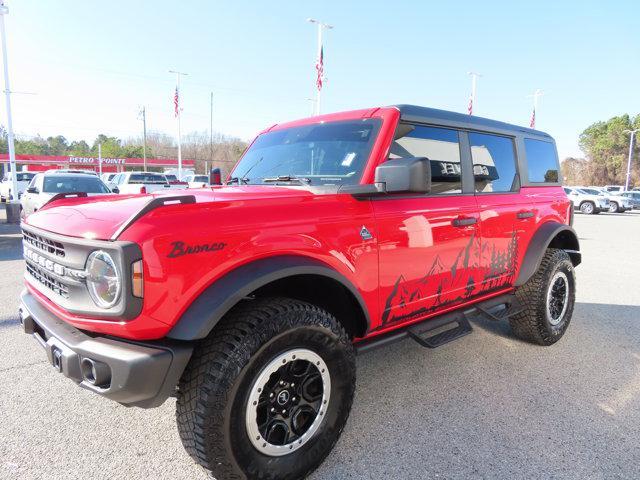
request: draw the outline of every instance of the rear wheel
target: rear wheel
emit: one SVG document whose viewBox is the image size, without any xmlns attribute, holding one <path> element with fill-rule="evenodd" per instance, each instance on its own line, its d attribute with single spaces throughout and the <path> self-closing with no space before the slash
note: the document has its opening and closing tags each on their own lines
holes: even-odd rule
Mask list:
<svg viewBox="0 0 640 480">
<path fill-rule="evenodd" d="M 609 205 L 609 210 L 608 208 L 609 213 L 616 213 L 620 211 L 618 203 L 614 202 L 610 202 Z"/>
<path fill-rule="evenodd" d="M 250 301 L 232 311 L 197 348 L 180 382 L 176 416 L 183 445 L 195 461 L 212 472 L 215 478 L 278 479 L 301 479 L 315 469 L 329 453 L 339 438 L 350 412 L 355 386 L 355 354 L 349 337 L 332 315 L 310 304 L 289 299 L 273 298 Z"/>
<path fill-rule="evenodd" d="M 548 249 L 545 254 L 537 271 L 527 282 L 516 291 L 517 300 L 523 310 L 509 319 L 514 334 L 521 339 L 542 345 L 550 345 L 556 342 L 563 336 L 571 321 L 575 300 L 575 278 L 573 265 L 568 255 L 565 251 L 557 249 Z"/>
<path fill-rule="evenodd" d="M 584 201 L 580 206 L 580 211 L 584 214 L 594 214 L 595 212 L 595 207 L 594 203 L 589 201 Z"/>
</svg>

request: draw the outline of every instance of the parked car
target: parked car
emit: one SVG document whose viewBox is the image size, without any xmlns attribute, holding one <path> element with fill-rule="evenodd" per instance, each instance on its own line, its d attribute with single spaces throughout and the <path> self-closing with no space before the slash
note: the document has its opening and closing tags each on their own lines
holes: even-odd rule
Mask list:
<svg viewBox="0 0 640 480">
<path fill-rule="evenodd" d="M 3 177 L 0 183 L 0 201 L 5 202 L 10 201 L 12 198 L 13 181 L 12 180 L 12 172 L 6 172 Z M 18 192 L 18 198 L 19 200 L 24 191 L 35 175 L 33 172 L 17 172 L 16 177 Z"/>
<path fill-rule="evenodd" d="M 73 173 L 53 171 L 37 174 L 32 180 L 21 198 L 22 216 L 25 217 L 38 210 L 57 194 L 64 193 L 85 193 L 89 196 L 109 194 L 111 193 L 107 186 L 95 175 L 82 173 Z"/>
<path fill-rule="evenodd" d="M 620 193 L 620 196 L 629 200 L 633 209 L 640 209 L 640 191 L 631 191 L 627 192 L 624 192 Z"/>
<path fill-rule="evenodd" d="M 603 187 L 607 192 L 618 193 L 623 192 L 625 189 L 626 188 L 622 185 L 605 185 L 607 186 Z"/>
<path fill-rule="evenodd" d="M 123 172 L 118 174 L 112 179 L 111 184 L 115 186 L 111 189 L 114 193 L 126 194 L 135 193 L 150 193 L 159 191 L 168 190 L 172 188 L 164 174 L 149 172 Z"/>
<path fill-rule="evenodd" d="M 200 188 L 210 186 L 209 175 L 187 175 L 184 179 L 188 184 L 188 188 Z"/>
<path fill-rule="evenodd" d="M 587 214 L 600 214 L 598 213 L 609 211 L 609 201 L 608 197 L 599 194 L 588 193 L 576 187 L 564 187 L 565 192 L 574 205 L 574 209 L 578 210 L 582 213 Z"/>
<path fill-rule="evenodd" d="M 111 181 L 116 175 L 115 171 L 110 173 L 103 173 L 100 177 L 103 182 L 108 185 Z"/>
<path fill-rule="evenodd" d="M 183 180 L 179 180 L 177 176 L 173 174 L 165 174 L 165 176 L 171 186 L 176 187 L 176 186 L 180 188 L 186 188 L 189 186 L 188 185 L 187 181 Z"/>
<path fill-rule="evenodd" d="M 575 187 L 586 193 L 604 196 L 609 200 L 609 206 L 608 213 L 623 213 L 632 209 L 631 202 L 626 198 L 620 196 L 620 192 L 608 192 L 601 187 Z"/>
<path fill-rule="evenodd" d="M 115 196 L 95 203 L 76 198 L 51 202 L 23 224 L 26 290 L 21 296 L 20 314 L 25 333 L 33 335 L 56 370 L 94 393 L 130 406 L 153 407 L 176 395 L 178 432 L 190 456 L 219 479 L 297 479 L 306 477 L 326 458 L 344 429 L 354 397 L 357 354 L 405 337 L 433 349 L 473 332 L 468 316 L 478 314 L 508 321 L 516 337 L 544 346 L 556 343 L 569 328 L 576 295 L 574 270 L 581 260 L 578 238 L 571 225 L 572 208 L 559 182 L 559 164 L 554 139 L 543 132 L 478 117 L 415 106 L 402 105 L 325 115 L 269 127 L 252 142 L 231 174 L 228 185 L 156 196 L 151 199 Z M 43 373 L 39 367 L 28 373 L 30 382 Z M 560 367 L 550 360 L 539 372 Z M 45 381 L 36 388 L 52 388 L 53 383 Z"/>
</svg>

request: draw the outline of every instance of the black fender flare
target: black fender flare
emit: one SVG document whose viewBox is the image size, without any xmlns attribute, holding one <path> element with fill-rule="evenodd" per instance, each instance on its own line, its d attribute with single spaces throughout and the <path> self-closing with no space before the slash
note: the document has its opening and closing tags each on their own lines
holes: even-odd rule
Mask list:
<svg viewBox="0 0 640 480">
<path fill-rule="evenodd" d="M 538 269 L 547 248 L 559 248 L 566 251 L 569 255 L 574 266 L 581 264 L 581 254 L 579 250 L 579 244 L 578 237 L 574 229 L 568 225 L 555 222 L 546 222 L 535 232 L 529 244 L 521 265 L 518 277 L 513 286 L 519 287 L 528 281 Z"/>
<path fill-rule="evenodd" d="M 307 257 L 291 255 L 263 258 L 241 266 L 231 271 L 212 283 L 195 299 L 168 334 L 169 338 L 188 341 L 205 338 L 228 311 L 257 289 L 277 280 L 296 275 L 320 275 L 337 281 L 352 293 L 361 308 L 368 325 L 370 321 L 367 307 L 357 288 L 343 275 L 323 262 Z"/>
</svg>

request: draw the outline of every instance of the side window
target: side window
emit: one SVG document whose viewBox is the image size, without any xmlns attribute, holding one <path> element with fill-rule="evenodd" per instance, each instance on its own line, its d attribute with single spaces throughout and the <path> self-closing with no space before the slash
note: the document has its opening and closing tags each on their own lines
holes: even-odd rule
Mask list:
<svg viewBox="0 0 640 480">
<path fill-rule="evenodd" d="M 557 157 L 555 148 L 553 144 L 549 142 L 538 140 L 525 138 L 524 141 L 528 167 L 528 181 L 534 183 L 559 182 L 559 170 Z"/>
<path fill-rule="evenodd" d="M 449 129 L 400 124 L 396 133 L 397 138 L 393 142 L 390 152 L 390 158 L 427 157 L 431 163 L 431 194 L 454 194 L 462 192 L 461 175 L 461 166 L 459 140 L 458 131 Z"/>
<path fill-rule="evenodd" d="M 516 173 L 516 164 L 514 144 L 512 138 L 488 134 L 470 132 L 469 137 L 475 181 L 475 191 L 482 193 L 505 192 L 514 191 L 519 188 L 519 182 Z"/>
</svg>

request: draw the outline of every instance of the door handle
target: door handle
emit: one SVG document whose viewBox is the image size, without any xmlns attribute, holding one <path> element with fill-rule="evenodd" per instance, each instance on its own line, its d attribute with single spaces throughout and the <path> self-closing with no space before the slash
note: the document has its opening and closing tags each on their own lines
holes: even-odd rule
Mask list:
<svg viewBox="0 0 640 480">
<path fill-rule="evenodd" d="M 457 217 L 459 218 L 455 218 L 452 222 L 453 227 L 464 227 L 476 224 L 477 222 L 477 218 L 473 217 Z"/>
<path fill-rule="evenodd" d="M 517 213 L 517 218 L 520 219 L 526 219 L 530 218 L 534 216 L 534 212 L 529 210 L 530 211 L 521 211 Z"/>
</svg>

